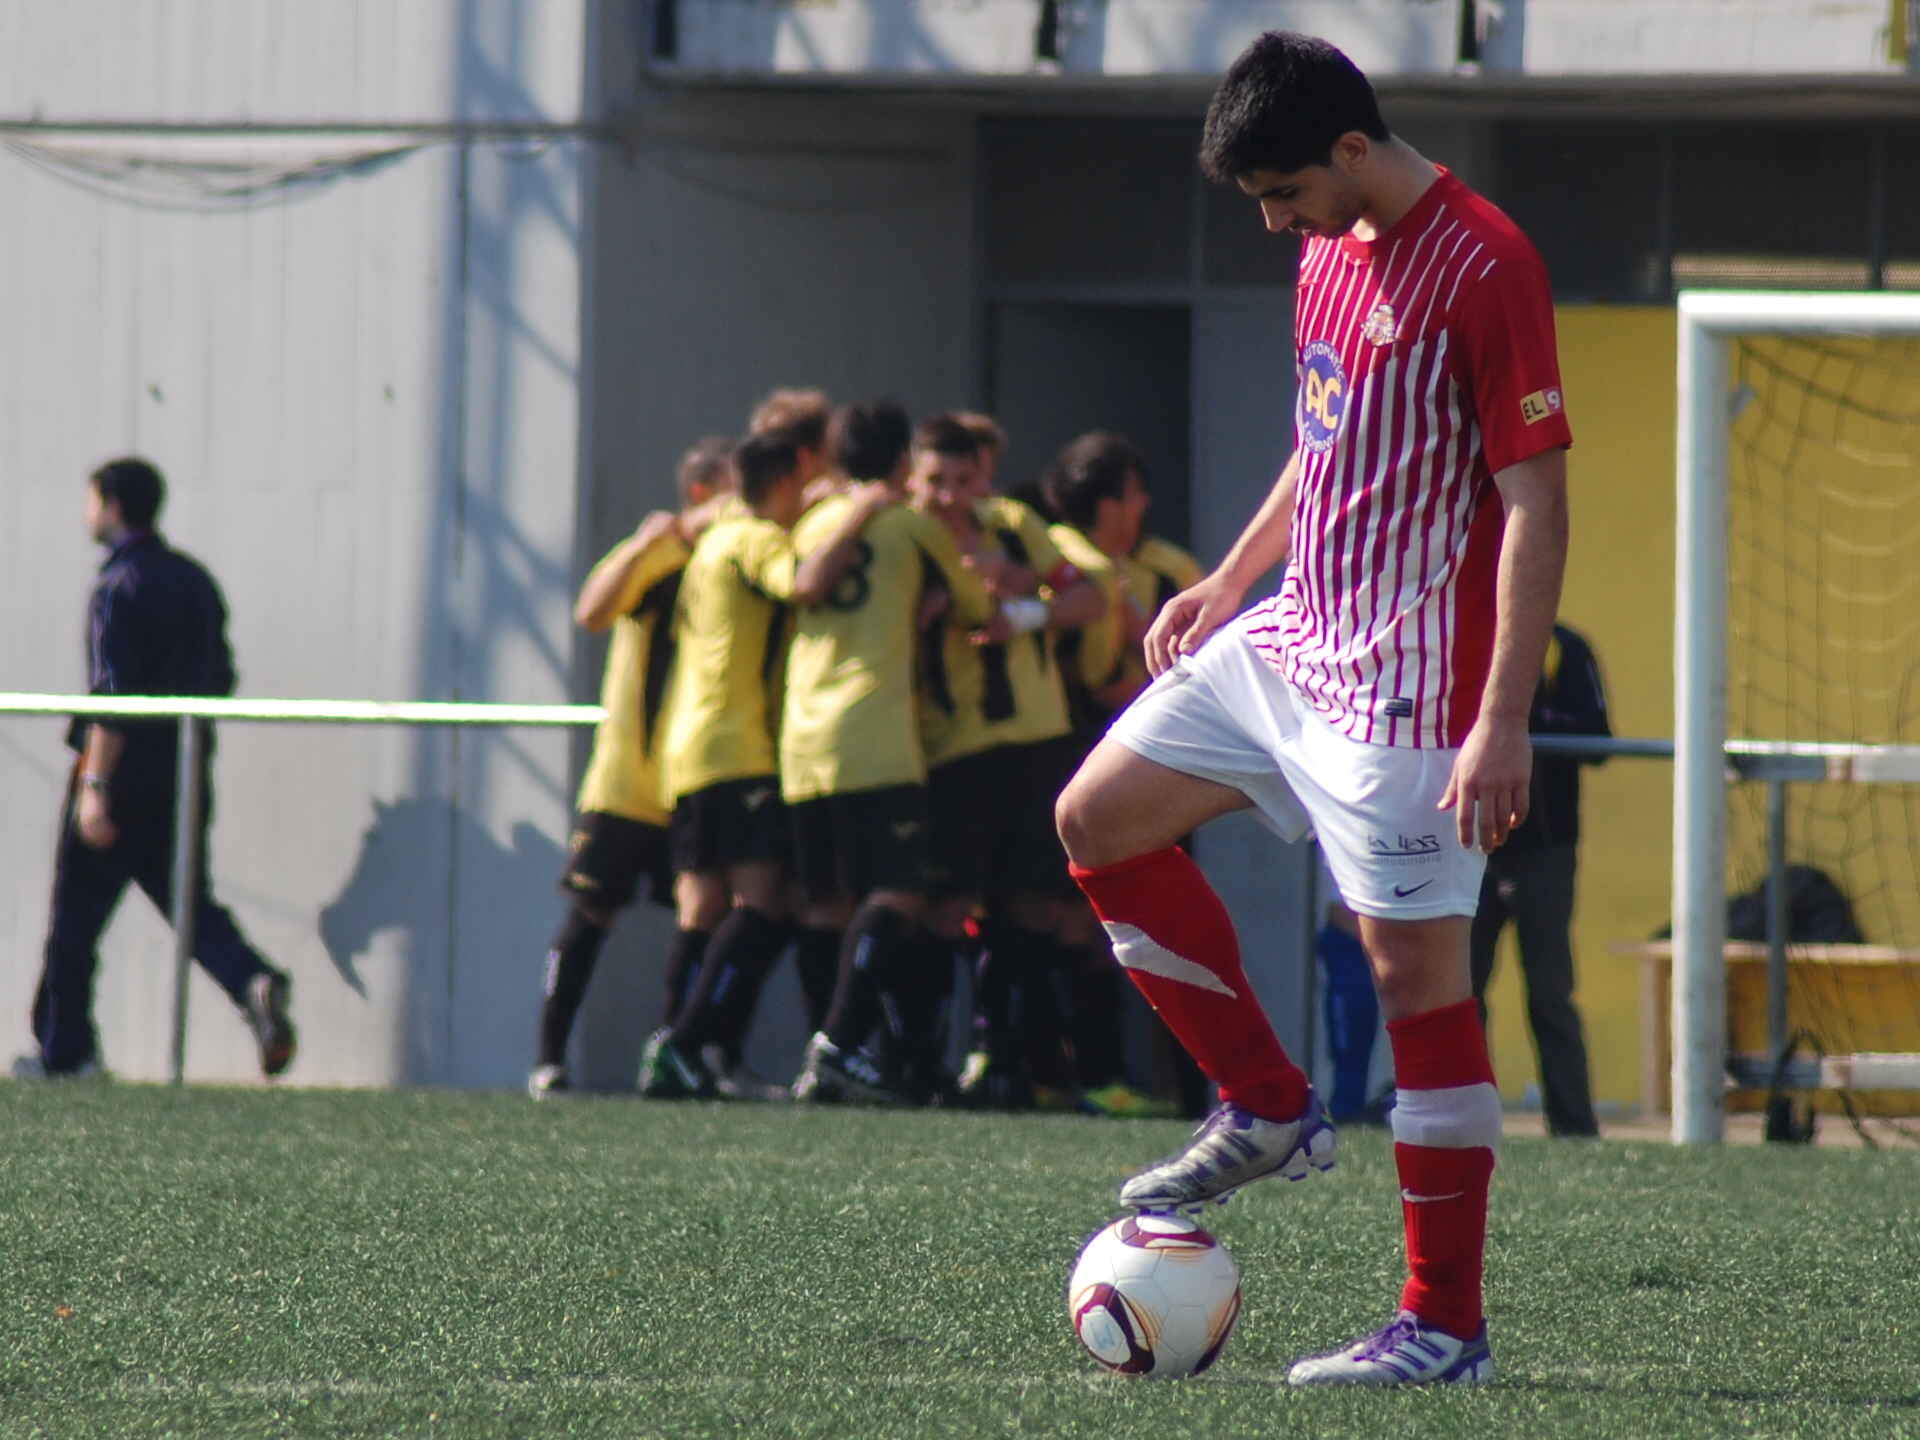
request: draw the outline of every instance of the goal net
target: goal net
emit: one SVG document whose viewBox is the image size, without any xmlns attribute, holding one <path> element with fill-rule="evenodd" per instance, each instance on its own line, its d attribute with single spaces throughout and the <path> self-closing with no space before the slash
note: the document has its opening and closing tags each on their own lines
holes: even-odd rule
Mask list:
<svg viewBox="0 0 1920 1440">
<path fill-rule="evenodd" d="M 1913 296 L 1692 293 L 1681 297 L 1681 518 L 1677 642 L 1674 1030 L 1674 1133 L 1677 1141 L 1718 1139 L 1728 1084 L 1748 1104 L 1766 1076 L 1813 1089 L 1819 1107 L 1886 1117 L 1920 1115 L 1920 411 L 1920 303 Z M 1767 905 L 1770 876 L 1780 899 Z"/>
<path fill-rule="evenodd" d="M 1730 342 L 1727 731 L 1734 738 L 1887 747 L 1920 746 L 1920 337 L 1753 337 Z M 1784 815 L 1789 954 L 1789 1035 L 1817 1057 L 1920 1053 L 1920 786 L 1854 778 L 1872 764 L 1831 763 L 1828 778 L 1789 783 Z M 1769 878 L 1769 792 L 1764 782 L 1730 788 L 1728 889 L 1760 897 Z M 1729 974 L 1730 1049 L 1737 1055 L 1773 1051 L 1756 975 Z M 1920 1113 L 1920 1092 L 1894 1093 L 1834 1083 L 1829 1103 L 1880 1113 Z M 1753 925 L 1763 906 L 1749 903 L 1730 941 L 1760 942 Z M 1906 758 L 1894 752 L 1879 756 L 1882 768 Z"/>
</svg>

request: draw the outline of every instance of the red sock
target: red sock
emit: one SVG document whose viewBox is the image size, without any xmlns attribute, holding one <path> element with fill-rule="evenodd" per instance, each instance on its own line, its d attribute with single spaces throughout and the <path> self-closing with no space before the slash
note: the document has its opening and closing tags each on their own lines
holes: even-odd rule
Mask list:
<svg viewBox="0 0 1920 1440">
<path fill-rule="evenodd" d="M 1226 1099 L 1267 1120 L 1294 1120 L 1305 1110 L 1308 1082 L 1303 1072 L 1287 1057 L 1246 978 L 1230 916 L 1196 864 L 1182 851 L 1171 847 L 1112 866 L 1072 871 L 1113 940 L 1116 959 Z"/>
<path fill-rule="evenodd" d="M 1429 1325 L 1460 1339 L 1471 1339 L 1483 1323 L 1482 1282 L 1489 1188 L 1500 1131 L 1499 1101 L 1476 1005 L 1470 1000 L 1388 1023 L 1396 1070 L 1397 1101 L 1392 1117 L 1410 1274 L 1401 1304 Z"/>
</svg>

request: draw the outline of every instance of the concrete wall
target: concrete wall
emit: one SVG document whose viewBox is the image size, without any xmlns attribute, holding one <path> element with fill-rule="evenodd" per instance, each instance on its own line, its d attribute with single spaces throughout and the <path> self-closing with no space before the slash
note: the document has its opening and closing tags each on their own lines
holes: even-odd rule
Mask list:
<svg viewBox="0 0 1920 1440">
<path fill-rule="evenodd" d="M 568 124 L 581 116 L 585 5 L 564 0 L 428 0 L 36 5 L 0 4 L 0 117 L 95 129 L 12 133 L 0 162 L 0 334 L 0 547 L 0 689 L 59 691 L 82 688 L 81 613 L 96 558 L 78 523 L 84 474 L 106 456 L 138 450 L 162 466 L 173 490 L 162 528 L 209 565 L 227 590 L 243 695 L 558 701 L 568 698 L 578 447 L 582 140 L 567 133 L 463 137 L 456 122 Z M 303 1047 L 291 1079 L 319 1083 L 516 1084 L 529 1062 L 547 903 L 567 824 L 567 742 L 562 736 L 228 726 L 221 736 L 213 857 L 216 885 L 261 947 L 292 972 Z M 20 1047 L 39 958 L 65 758 L 54 723 L 0 721 L 0 996 Z M 165 1067 L 169 935 L 145 901 L 124 907 L 105 945 L 97 1012 L 109 1066 L 148 1079 Z M 251 1040 L 218 990 L 196 978 L 189 1075 L 240 1081 L 258 1074 Z M 313 184 L 275 185 L 274 179 L 362 154 L 377 161 Z M 157 124 L 278 127 L 277 135 L 154 133 Z"/>
</svg>

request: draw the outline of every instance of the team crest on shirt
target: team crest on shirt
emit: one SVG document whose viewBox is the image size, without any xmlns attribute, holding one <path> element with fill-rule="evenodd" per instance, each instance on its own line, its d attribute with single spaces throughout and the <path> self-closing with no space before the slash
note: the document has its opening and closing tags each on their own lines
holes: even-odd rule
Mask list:
<svg viewBox="0 0 1920 1440">
<path fill-rule="evenodd" d="M 1299 398 L 1298 429 L 1302 444 L 1312 453 L 1325 454 L 1331 450 L 1345 414 L 1348 400 L 1348 381 L 1336 349 L 1327 341 L 1312 341 L 1302 351 L 1302 380 Z"/>
<path fill-rule="evenodd" d="M 1386 347 L 1394 342 L 1398 334 L 1397 319 L 1391 305 L 1382 299 L 1368 316 L 1361 329 L 1361 337 L 1377 347 Z"/>
</svg>

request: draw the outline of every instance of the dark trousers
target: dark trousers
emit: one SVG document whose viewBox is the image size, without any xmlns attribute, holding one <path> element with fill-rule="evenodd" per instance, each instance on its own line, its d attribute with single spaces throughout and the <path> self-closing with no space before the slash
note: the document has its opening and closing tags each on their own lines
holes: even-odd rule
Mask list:
<svg viewBox="0 0 1920 1440">
<path fill-rule="evenodd" d="M 1597 1135 L 1591 1099 L 1587 1055 L 1581 1019 L 1573 1002 L 1574 970 L 1569 931 L 1575 896 L 1576 846 L 1552 845 L 1517 849 L 1505 846 L 1490 855 L 1471 935 L 1472 984 L 1484 1025 L 1486 1017 L 1484 994 L 1494 968 L 1497 939 L 1510 920 L 1516 927 L 1527 997 L 1528 1015 L 1536 1046 L 1548 1129 L 1555 1135 Z"/>
<path fill-rule="evenodd" d="M 102 851 L 81 840 L 76 823 L 76 790 L 71 788 L 63 811 L 43 972 L 33 1004 L 32 1026 L 47 1068 L 52 1071 L 74 1070 L 96 1054 L 97 1045 L 90 1008 L 98 958 L 97 942 L 130 882 L 137 885 L 171 921 L 175 780 L 159 765 L 129 769 L 125 776 L 115 776 L 109 814 L 119 833 L 115 844 Z M 229 912 L 212 899 L 204 862 L 195 905 L 194 957 L 238 1004 L 244 1005 L 248 983 L 271 968 L 242 935 Z M 203 773 L 203 824 L 200 855 L 206 857 L 206 822 L 211 820 L 211 785 Z"/>
</svg>

